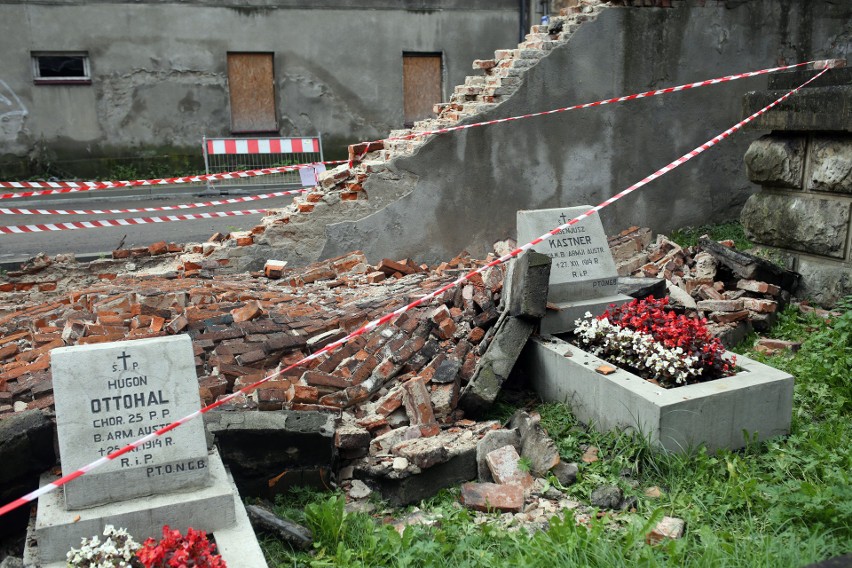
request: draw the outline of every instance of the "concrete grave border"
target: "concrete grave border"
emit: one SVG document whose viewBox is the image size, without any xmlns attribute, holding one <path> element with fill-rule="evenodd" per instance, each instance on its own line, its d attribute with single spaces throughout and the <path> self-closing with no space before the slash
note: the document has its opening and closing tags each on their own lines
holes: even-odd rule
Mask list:
<svg viewBox="0 0 852 568">
<path fill-rule="evenodd" d="M 546 336 L 530 338 L 518 364 L 543 400 L 569 404 L 577 418 L 601 431 L 622 430 L 634 431 L 647 438 L 654 445 L 673 452 L 687 452 L 704 443 L 711 452 L 722 448 L 735 449 L 744 447 L 749 440 L 765 440 L 776 436 L 789 434 L 791 425 L 794 377 L 741 355 L 736 355 L 737 366 L 743 370 L 731 377 L 666 390 L 620 368 L 606 376 L 595 371 L 607 362 L 558 338 Z"/>
</svg>

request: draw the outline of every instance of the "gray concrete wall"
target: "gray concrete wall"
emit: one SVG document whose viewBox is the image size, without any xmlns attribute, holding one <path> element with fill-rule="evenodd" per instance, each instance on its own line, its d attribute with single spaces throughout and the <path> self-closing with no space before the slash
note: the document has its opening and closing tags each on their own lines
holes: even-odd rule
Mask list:
<svg viewBox="0 0 852 568">
<path fill-rule="evenodd" d="M 477 256 L 486 253 L 494 241 L 515 235 L 516 210 L 598 203 L 651 173 L 739 121 L 742 96 L 745 91 L 766 88 L 766 78 L 754 78 L 654 98 L 440 135 L 423 145 L 413 156 L 396 160 L 391 166 L 410 178 L 407 196 L 360 221 L 329 225 L 323 257 L 362 248 L 370 259 L 411 257 L 421 261 L 447 260 L 464 248 Z M 830 1 L 754 0 L 734 2 L 690 3 L 674 9 L 612 7 L 602 12 L 595 21 L 584 24 L 567 43 L 556 48 L 524 76 L 521 88 L 507 101 L 471 122 L 567 106 L 571 104 L 774 66 L 782 59 L 790 63 L 816 58 L 847 57 L 852 49 L 852 3 Z M 748 146 L 760 133 L 742 132 L 600 213 L 608 234 L 633 225 L 649 226 L 656 231 L 734 218 L 754 189 L 745 176 L 742 159 Z M 371 185 L 371 196 L 385 190 L 378 179 Z"/>
<path fill-rule="evenodd" d="M 344 150 L 344 144 L 381 137 L 403 124 L 402 51 L 443 52 L 446 97 L 454 85 L 462 81 L 473 59 L 487 57 L 495 50 L 518 41 L 520 11 L 517 0 L 374 0 L 260 1 L 250 4 L 229 1 L 151 2 L 0 2 L 0 95 L 11 102 L 0 109 L 0 162 L 9 162 L 42 146 L 48 156 L 73 159 L 106 156 L 186 152 L 200 155 L 201 135 L 229 136 L 230 118 L 226 65 L 228 51 L 273 52 L 280 132 L 284 135 L 307 135 L 323 132 L 327 151 Z M 88 51 L 91 62 L 92 85 L 33 85 L 31 51 Z"/>
</svg>

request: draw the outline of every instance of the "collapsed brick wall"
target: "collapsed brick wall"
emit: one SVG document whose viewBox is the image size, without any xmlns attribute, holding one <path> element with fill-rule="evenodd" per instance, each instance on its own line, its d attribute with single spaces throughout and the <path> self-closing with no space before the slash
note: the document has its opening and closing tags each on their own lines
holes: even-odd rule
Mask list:
<svg viewBox="0 0 852 568">
<path fill-rule="evenodd" d="M 49 350 L 62 345 L 80 345 L 185 333 L 192 337 L 202 398 L 206 404 L 262 378 L 266 372 L 289 365 L 376 318 L 411 301 L 412 295 L 440 287 L 477 264 L 462 256 L 429 271 L 410 262 L 384 261 L 372 269 L 358 252 L 298 270 L 284 269 L 279 280 L 271 280 L 262 274 L 223 276 L 212 274 L 183 277 L 176 273 L 142 276 L 113 276 L 92 287 L 54 292 L 50 300 L 5 306 L 0 322 L 0 415 L 27 409 L 49 409 L 53 404 Z M 443 421 L 452 415 L 459 388 L 472 376 L 476 362 L 490 341 L 489 330 L 497 320 L 503 269 L 497 266 L 470 284 L 447 292 L 434 307 L 417 309 L 369 335 L 357 338 L 336 352 L 313 361 L 307 368 L 296 368 L 265 384 L 249 397 L 230 403 L 245 408 L 337 411 L 363 401 L 382 389 L 390 379 L 420 377 L 434 380 L 437 397 L 436 416 Z"/>
</svg>

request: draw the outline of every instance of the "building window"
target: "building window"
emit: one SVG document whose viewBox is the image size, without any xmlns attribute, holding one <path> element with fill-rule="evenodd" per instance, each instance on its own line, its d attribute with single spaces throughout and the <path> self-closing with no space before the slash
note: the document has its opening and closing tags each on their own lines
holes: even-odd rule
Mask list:
<svg viewBox="0 0 852 568">
<path fill-rule="evenodd" d="M 40 52 L 32 54 L 33 77 L 36 84 L 91 84 L 90 66 L 88 54 L 84 52 Z"/>
<path fill-rule="evenodd" d="M 403 103 L 404 123 L 406 127 L 411 127 L 415 121 L 435 117 L 432 106 L 442 101 L 442 73 L 442 55 L 438 53 L 428 53 L 406 52 L 403 55 Z"/>
</svg>

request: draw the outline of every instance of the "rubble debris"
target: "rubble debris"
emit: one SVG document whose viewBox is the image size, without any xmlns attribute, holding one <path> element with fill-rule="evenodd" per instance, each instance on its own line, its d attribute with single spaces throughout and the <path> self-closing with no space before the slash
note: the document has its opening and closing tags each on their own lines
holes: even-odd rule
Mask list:
<svg viewBox="0 0 852 568">
<path fill-rule="evenodd" d="M 520 513 L 524 505 L 524 487 L 516 483 L 497 484 L 493 483 L 465 483 L 461 489 L 461 500 L 465 506 L 474 510 L 485 512 L 497 511 L 507 513 Z"/>
<path fill-rule="evenodd" d="M 309 550 L 313 544 L 313 537 L 310 529 L 286 519 L 281 518 L 270 511 L 257 505 L 247 505 L 246 508 L 252 526 L 256 529 L 274 535 L 298 550 Z"/>
<path fill-rule="evenodd" d="M 667 294 L 666 280 L 662 278 L 652 278 L 624 276 L 619 277 L 618 288 L 618 293 L 630 296 L 639 299 L 643 299 L 652 296 L 656 298 L 661 298 Z"/>
<path fill-rule="evenodd" d="M 540 319 L 545 316 L 551 266 L 551 260 L 549 256 L 530 250 L 518 257 L 512 271 L 511 293 L 508 301 L 509 305 L 509 315 L 515 317 L 524 317 L 536 319 Z"/>
<path fill-rule="evenodd" d="M 597 507 L 601 509 L 617 510 L 621 508 L 621 504 L 624 499 L 624 495 L 622 489 L 616 486 L 610 485 L 603 485 L 595 489 L 592 493 L 590 499 L 590 503 L 593 507 Z"/>
<path fill-rule="evenodd" d="M 466 388 L 462 390 L 459 405 L 468 415 L 475 416 L 480 415 L 491 406 L 498 396 L 503 384 L 507 379 L 526 342 L 535 329 L 536 324 L 524 319 L 509 316 L 505 311 L 495 327 L 495 335 Z"/>
<path fill-rule="evenodd" d="M 685 521 L 678 518 L 665 516 L 646 537 L 646 543 L 652 545 L 658 544 L 667 539 L 678 539 L 682 537 L 685 529 Z"/>
<path fill-rule="evenodd" d="M 725 246 L 708 238 L 704 237 L 699 240 L 699 247 L 712 255 L 722 264 L 728 268 L 737 276 L 742 279 L 761 281 L 778 286 L 784 290 L 793 291 L 800 277 L 797 273 L 785 269 L 754 255 L 738 251 L 730 247 Z"/>
<path fill-rule="evenodd" d="M 529 488 L 532 484 L 533 478 L 527 470 L 521 467 L 521 458 L 516 449 L 511 444 L 492 451 L 486 455 L 486 462 L 493 477 L 496 483 L 501 484 L 519 484 L 525 489 Z"/>
<path fill-rule="evenodd" d="M 567 487 L 575 483 L 579 472 L 578 464 L 570 463 L 560 462 L 550 471 L 558 480 L 561 486 Z"/>
<path fill-rule="evenodd" d="M 559 451 L 540 423 L 541 416 L 537 414 L 530 414 L 520 409 L 513 415 L 508 424 L 509 428 L 517 429 L 521 439 L 521 456 L 529 461 L 529 469 L 532 474 L 538 477 L 544 477 L 555 467 L 560 463 Z"/>
<path fill-rule="evenodd" d="M 620 276 L 640 278 L 656 277 L 663 278 L 669 298 L 670 305 L 681 312 L 707 318 L 711 324 L 707 328 L 728 347 L 740 342 L 753 330 L 762 331 L 767 329 L 776 321 L 777 315 L 790 300 L 800 277 L 797 273 L 775 265 L 757 256 L 735 250 L 732 242 L 716 242 L 706 237 L 699 238 L 698 246 L 683 248 L 661 235 L 651 244 L 640 249 L 645 240 L 644 233 L 629 230 L 609 240 L 611 246 L 621 247 L 622 251 L 635 251 L 632 257 L 623 256 L 619 271 Z"/>
<path fill-rule="evenodd" d="M 519 432 L 515 427 L 510 429 L 504 429 L 492 430 L 486 433 L 483 438 L 479 441 L 476 448 L 477 472 L 477 480 L 480 482 L 495 482 L 486 459 L 486 456 L 495 450 L 508 446 L 512 446 L 517 452 L 521 447 L 521 438 Z"/>
</svg>

